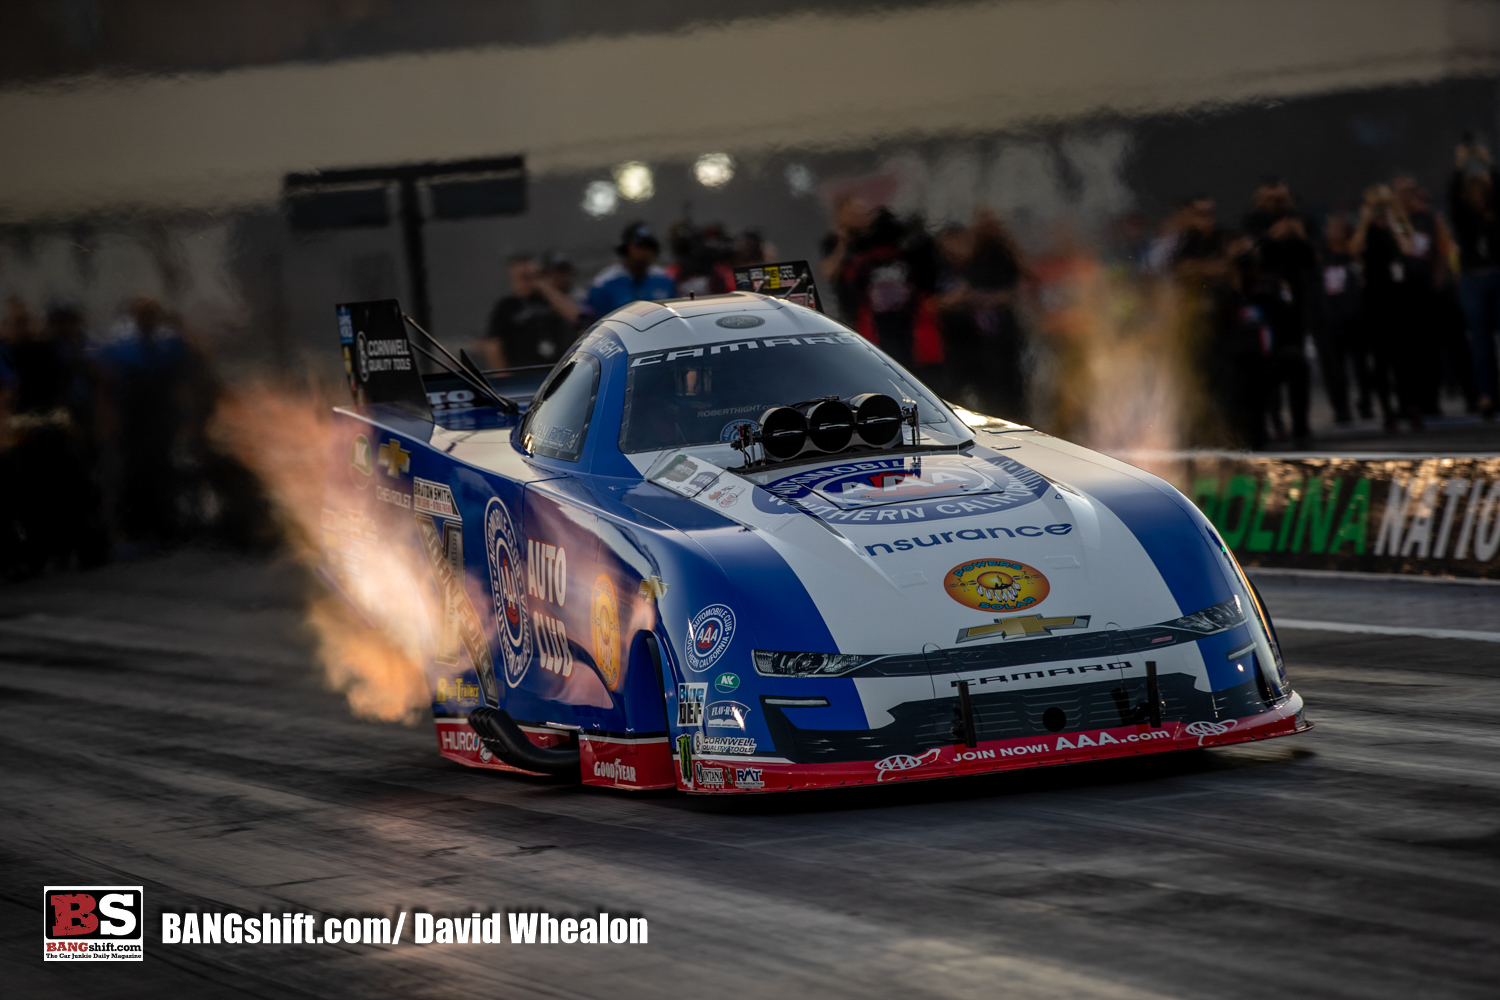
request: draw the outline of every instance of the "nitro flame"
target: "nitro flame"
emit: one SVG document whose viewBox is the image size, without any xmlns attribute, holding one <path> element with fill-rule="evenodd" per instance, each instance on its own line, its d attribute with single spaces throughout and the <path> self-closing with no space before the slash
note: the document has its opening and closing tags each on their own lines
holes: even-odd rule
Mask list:
<svg viewBox="0 0 1500 1000">
<path fill-rule="evenodd" d="M 356 579 L 342 581 L 358 612 L 339 596 L 323 592 L 310 599 L 305 620 L 316 636 L 318 653 L 329 687 L 344 693 L 356 717 L 414 724 L 431 699 L 421 651 L 431 648 L 440 618 L 427 567 L 417 564 L 405 547 L 371 546 L 365 569 Z M 294 558 L 310 569 L 322 563 L 323 509 L 331 401 L 317 390 L 295 392 L 252 383 L 226 391 L 217 408 L 211 428 L 212 437 L 258 476 L 272 499 L 275 518 Z"/>
<path fill-rule="evenodd" d="M 1192 329 L 1182 322 L 1177 293 L 1171 282 L 1113 273 L 1086 256 L 1064 270 L 1064 289 L 1053 289 L 1041 299 L 1063 305 L 1042 309 L 1037 319 L 1052 360 L 1039 371 L 1041 403 L 1038 423 L 1050 432 L 1127 461 L 1171 481 L 1180 463 L 1170 455 L 1187 437 L 1200 394 L 1195 373 Z"/>
</svg>

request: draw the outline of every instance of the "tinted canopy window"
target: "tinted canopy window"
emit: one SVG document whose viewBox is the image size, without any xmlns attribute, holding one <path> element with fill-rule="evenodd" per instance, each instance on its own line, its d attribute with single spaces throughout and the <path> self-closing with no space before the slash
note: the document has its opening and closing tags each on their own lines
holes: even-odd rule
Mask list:
<svg viewBox="0 0 1500 1000">
<path fill-rule="evenodd" d="M 893 366 L 853 333 L 751 339 L 631 356 L 620 444 L 625 453 L 731 441 L 740 423 L 755 422 L 766 409 L 834 395 L 844 398 L 873 391 L 916 403 L 924 432 L 941 443 L 952 444 L 970 437 L 965 428 L 912 377 Z"/>
<path fill-rule="evenodd" d="M 568 461 L 577 461 L 582 450 L 599 382 L 600 368 L 598 360 L 589 354 L 578 352 L 563 363 L 540 388 L 522 426 L 521 437 L 523 446 L 532 453 Z"/>
</svg>

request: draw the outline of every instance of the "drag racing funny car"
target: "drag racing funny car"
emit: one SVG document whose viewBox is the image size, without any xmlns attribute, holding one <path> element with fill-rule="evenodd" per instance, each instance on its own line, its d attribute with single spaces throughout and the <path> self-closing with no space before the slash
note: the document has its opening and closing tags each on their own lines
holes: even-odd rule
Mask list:
<svg viewBox="0 0 1500 1000">
<path fill-rule="evenodd" d="M 420 619 L 440 754 L 473 767 L 573 776 L 592 786 L 734 794 L 880 784 L 1216 746 L 1288 734 L 1308 728 L 1263 604 L 1211 523 L 1176 489 L 1144 471 L 1041 432 L 947 405 L 871 343 L 817 311 L 771 294 L 742 292 L 632 304 L 603 317 L 550 369 L 485 372 L 444 350 L 388 301 L 337 307 L 354 404 L 335 410 L 323 523 L 326 579 L 351 600 L 406 573 L 411 617 Z"/>
</svg>

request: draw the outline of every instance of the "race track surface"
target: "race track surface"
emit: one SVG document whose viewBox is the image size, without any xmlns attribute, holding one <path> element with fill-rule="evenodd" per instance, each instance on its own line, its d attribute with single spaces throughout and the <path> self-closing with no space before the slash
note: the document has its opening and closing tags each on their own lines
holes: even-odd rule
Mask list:
<svg viewBox="0 0 1500 1000">
<path fill-rule="evenodd" d="M 1500 972 L 1500 644 L 1284 630 L 1291 679 L 1306 699 L 1313 732 L 1253 746 L 900 787 L 723 802 L 665 793 L 638 796 L 468 770 L 438 759 L 430 728 L 359 722 L 322 683 L 300 624 L 301 579 L 294 571 L 202 553 L 0 588 L 0 993 L 12 997 L 660 997 L 665 996 L 1034 998 L 1495 997 Z M 165 946 L 154 942 L 160 909 L 351 914 L 528 909 L 646 915 L 652 937 L 647 947 L 428 945 L 372 946 Z M 1500 588 L 1266 579 L 1259 580 L 1274 613 L 1291 618 L 1500 629 Z M 144 883 L 150 916 L 144 964 L 44 965 L 39 952 L 43 884 Z"/>
</svg>

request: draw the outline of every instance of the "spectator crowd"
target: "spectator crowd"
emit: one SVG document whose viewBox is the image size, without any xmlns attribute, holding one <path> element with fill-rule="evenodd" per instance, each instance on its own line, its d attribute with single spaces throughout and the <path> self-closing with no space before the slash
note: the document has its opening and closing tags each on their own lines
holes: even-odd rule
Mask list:
<svg viewBox="0 0 1500 1000">
<path fill-rule="evenodd" d="M 1409 175 L 1372 185 L 1347 210 L 1305 212 L 1285 180 L 1267 177 L 1253 192 L 1239 226 L 1224 225 L 1213 198 L 1186 198 L 1154 227 L 1140 213 L 1118 218 L 1102 246 L 1087 246 L 1059 224 L 1042 250 L 1029 253 L 1000 215 L 980 207 L 968 223 L 933 227 L 852 194 L 837 200 L 814 266 L 825 301 L 843 320 L 955 403 L 1067 435 L 1084 433 L 1102 387 L 1116 379 L 1107 342 L 1155 326 L 1135 356 L 1190 386 L 1198 411 L 1174 440 L 1189 445 L 1310 446 L 1313 386 L 1320 381 L 1336 426 L 1378 420 L 1389 433 L 1420 429 L 1449 399 L 1487 420 L 1494 416 L 1497 386 L 1495 332 L 1500 323 L 1500 176 L 1487 149 L 1468 140 L 1459 145 L 1445 191 L 1435 200 Z M 123 549 L 148 551 L 191 537 L 209 525 L 241 542 L 261 536 L 264 517 L 253 475 L 212 443 L 208 429 L 221 386 L 178 318 L 148 297 L 130 301 L 116 324 L 91 338 L 77 309 L 56 304 L 40 319 L 13 297 L 0 320 L 0 482 L 0 575 L 26 575 L 52 565 L 95 565 Z M 735 268 L 779 259 L 760 233 L 683 220 L 668 228 L 665 248 L 649 224 L 631 222 L 614 248 L 617 260 L 583 287 L 564 254 L 516 254 L 507 260 L 509 291 L 495 304 L 479 347 L 489 367 L 551 366 L 597 318 L 635 301 L 729 292 Z"/>
<path fill-rule="evenodd" d="M 263 493 L 253 475 L 209 440 L 209 424 L 219 388 L 205 357 L 181 332 L 181 322 L 150 297 L 129 301 L 119 321 L 92 341 L 78 309 L 56 304 L 39 320 L 18 297 L 10 298 L 0 325 L 0 484 L 0 579 L 30 576 L 49 568 L 85 568 L 102 564 L 112 556 L 146 554 L 185 541 L 209 537 L 241 547 L 258 547 L 270 541 Z"/>
<path fill-rule="evenodd" d="M 1043 252 L 1028 254 L 1002 217 L 981 207 L 968 223 L 933 228 L 852 195 L 837 200 L 815 270 L 840 318 L 956 403 L 1016 420 L 1038 420 L 1056 433 L 1078 433 L 1093 388 L 1081 376 L 1099 348 L 1099 327 L 1127 325 L 1141 302 L 1171 299 L 1174 330 L 1160 364 L 1181 367 L 1201 410 L 1179 436 L 1184 443 L 1261 449 L 1279 441 L 1300 449 L 1311 445 L 1313 386 L 1320 381 L 1336 427 L 1377 420 L 1387 433 L 1424 429 L 1426 419 L 1442 415 L 1445 396 L 1485 419 L 1493 419 L 1497 386 L 1495 331 L 1500 324 L 1500 180 L 1486 148 L 1465 140 L 1440 201 L 1408 175 L 1371 185 L 1348 210 L 1304 211 L 1286 181 L 1269 176 L 1254 190 L 1239 225 L 1225 225 L 1212 197 L 1185 198 L 1153 229 L 1139 213 L 1119 219 L 1102 246 L 1088 247 L 1059 225 Z M 724 227 L 683 221 L 669 231 L 670 263 L 662 263 L 662 246 L 645 222 L 627 226 L 615 251 L 618 259 L 581 291 L 565 258 L 518 256 L 510 261 L 511 294 L 496 304 L 489 326 L 488 357 L 497 365 L 548 364 L 594 319 L 632 301 L 728 291 L 734 266 L 767 262 L 777 256 L 755 231 L 734 239 Z"/>
</svg>

